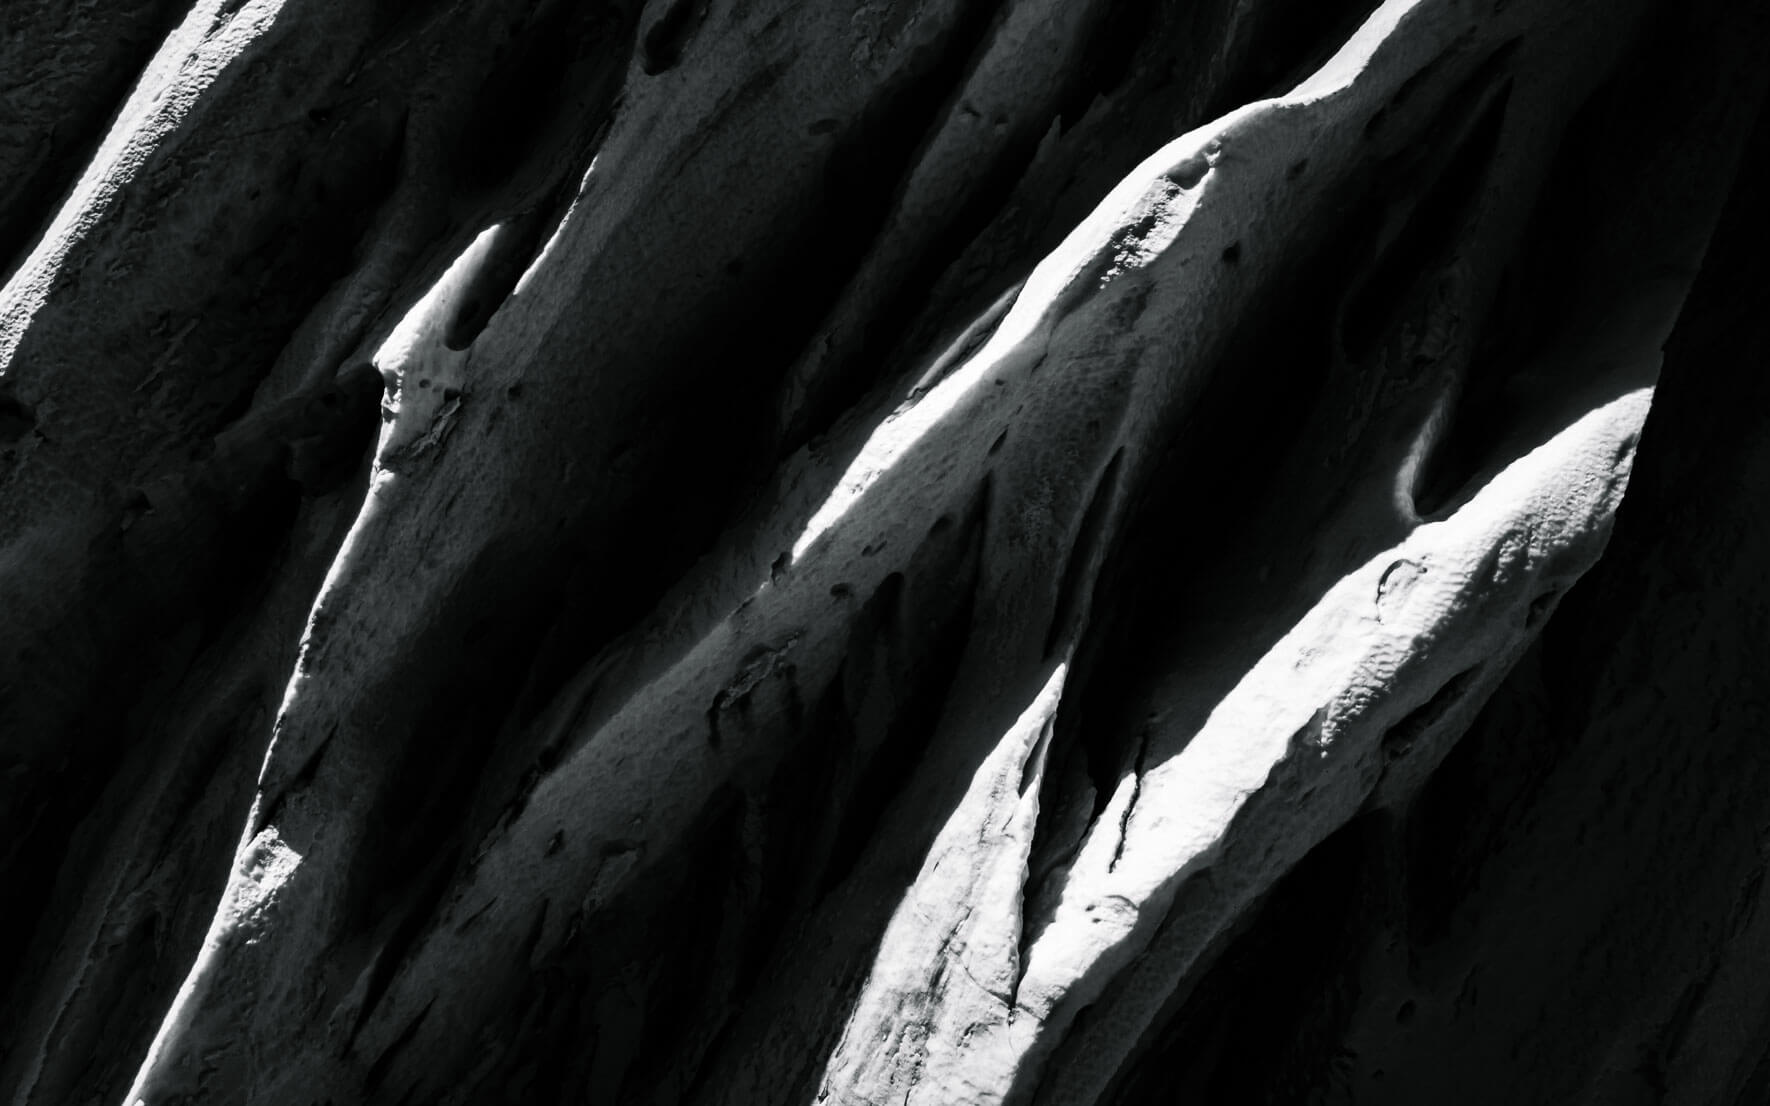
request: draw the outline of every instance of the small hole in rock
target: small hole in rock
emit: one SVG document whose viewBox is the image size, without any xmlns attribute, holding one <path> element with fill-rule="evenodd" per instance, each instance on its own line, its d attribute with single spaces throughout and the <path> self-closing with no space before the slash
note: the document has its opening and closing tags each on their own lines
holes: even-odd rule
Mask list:
<svg viewBox="0 0 1770 1106">
<path fill-rule="evenodd" d="M 0 396 L 0 444 L 10 444 L 19 440 L 36 425 L 34 414 L 25 404 L 9 396 Z"/>
<path fill-rule="evenodd" d="M 1191 189 L 1201 182 L 1209 169 L 1209 163 L 1202 157 L 1194 157 L 1176 167 L 1167 174 L 1168 180 L 1182 189 Z"/>
<path fill-rule="evenodd" d="M 1534 628 L 1538 626 L 1545 620 L 1552 610 L 1558 597 L 1559 591 L 1552 589 L 1534 598 L 1530 603 L 1526 615 L 1525 623 L 1527 628 Z"/>
</svg>

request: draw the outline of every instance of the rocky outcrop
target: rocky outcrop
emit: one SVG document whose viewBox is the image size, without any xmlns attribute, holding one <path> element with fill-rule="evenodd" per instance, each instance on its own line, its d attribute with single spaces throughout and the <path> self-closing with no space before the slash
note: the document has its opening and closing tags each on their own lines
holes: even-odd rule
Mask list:
<svg viewBox="0 0 1770 1106">
<path fill-rule="evenodd" d="M 351 4 L 211 1 L 121 13 L 29 3 L 7 16 L 15 119 L 0 122 L 0 604 L 0 872 L 16 905 L 0 923 L 0 1088 L 16 1103 L 843 1103 L 1755 1101 L 1764 1094 L 1762 868 L 1764 678 L 1762 359 L 1765 14 L 1743 1 L 1080 2 Z"/>
</svg>

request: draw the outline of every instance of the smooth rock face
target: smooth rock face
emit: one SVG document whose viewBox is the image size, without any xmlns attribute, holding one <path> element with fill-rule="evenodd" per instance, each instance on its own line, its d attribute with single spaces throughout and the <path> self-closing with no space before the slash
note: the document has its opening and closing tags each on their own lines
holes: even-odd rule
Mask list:
<svg viewBox="0 0 1770 1106">
<path fill-rule="evenodd" d="M 0 1099 L 12 1103 L 476 1103 L 816 1104 L 1760 1102 L 1770 1095 L 1770 910 L 1762 901 L 1769 818 L 1770 283 L 1758 197 L 1770 193 L 1770 12 L 1747 0 L 690 2 L 19 3 L 0 17 L 0 765 Z"/>
</svg>

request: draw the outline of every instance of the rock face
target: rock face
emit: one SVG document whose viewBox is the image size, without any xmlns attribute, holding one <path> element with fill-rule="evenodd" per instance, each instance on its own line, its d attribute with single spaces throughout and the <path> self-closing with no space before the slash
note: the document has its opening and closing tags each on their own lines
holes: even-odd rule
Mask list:
<svg viewBox="0 0 1770 1106">
<path fill-rule="evenodd" d="M 1759 197 L 1770 194 L 1770 12 L 1751 0 L 999 0 L 654 0 L 642 7 L 547 0 L 199 0 L 193 5 L 18 2 L 0 14 L 0 879 L 0 1095 L 9 1103 L 441 1103 L 848 1104 L 1761 1102 L 1770 1097 L 1770 890 L 1770 523 L 1770 275 Z"/>
</svg>

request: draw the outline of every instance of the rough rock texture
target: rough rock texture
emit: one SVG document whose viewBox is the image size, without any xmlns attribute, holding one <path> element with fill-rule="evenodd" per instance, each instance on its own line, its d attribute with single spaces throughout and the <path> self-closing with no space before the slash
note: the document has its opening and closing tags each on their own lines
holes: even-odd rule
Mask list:
<svg viewBox="0 0 1770 1106">
<path fill-rule="evenodd" d="M 1760 1103 L 1770 1096 L 1770 912 L 1759 910 L 1770 843 L 1770 525 L 1770 274 L 1759 197 L 1770 194 L 1770 13 L 1751 0 L 855 0 L 574 4 L 564 0 L 200 0 L 192 6 L 18 0 L 0 16 L 0 782 L 0 1096 L 10 1103 L 335 1103 L 955 1104 L 1392 1102 Z"/>
</svg>

